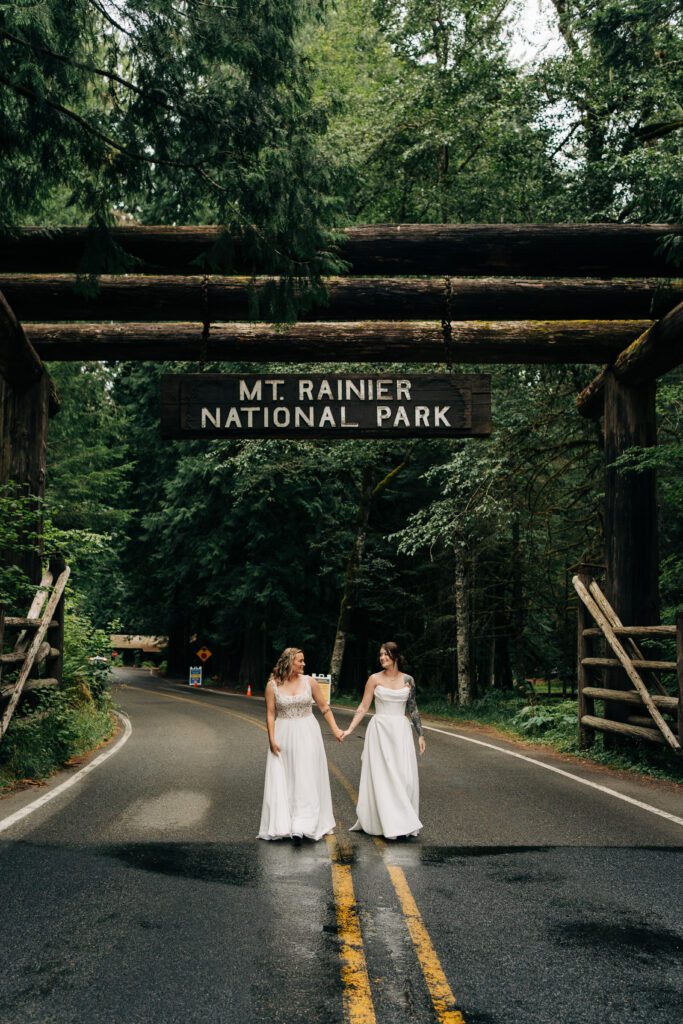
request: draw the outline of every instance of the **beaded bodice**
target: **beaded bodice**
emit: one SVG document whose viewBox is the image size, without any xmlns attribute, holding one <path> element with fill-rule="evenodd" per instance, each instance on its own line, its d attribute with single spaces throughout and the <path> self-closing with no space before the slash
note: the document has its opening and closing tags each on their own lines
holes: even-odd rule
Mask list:
<svg viewBox="0 0 683 1024">
<path fill-rule="evenodd" d="M 303 693 L 290 696 L 282 692 L 282 687 L 273 682 L 271 684 L 274 688 L 276 710 L 278 718 L 287 719 L 302 718 L 312 714 L 312 696 L 309 678 L 305 676 L 305 689 Z"/>
</svg>

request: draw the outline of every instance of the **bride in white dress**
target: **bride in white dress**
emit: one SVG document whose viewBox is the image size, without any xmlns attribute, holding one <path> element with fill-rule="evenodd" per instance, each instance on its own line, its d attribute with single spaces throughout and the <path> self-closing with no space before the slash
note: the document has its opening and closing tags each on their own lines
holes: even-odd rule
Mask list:
<svg viewBox="0 0 683 1024">
<path fill-rule="evenodd" d="M 316 680 L 304 674 L 305 662 L 303 652 L 296 648 L 287 648 L 280 656 L 269 678 L 265 693 L 267 726 L 270 749 L 267 758 L 261 819 L 258 838 L 266 840 L 307 837 L 316 841 L 333 831 L 335 824 L 332 805 L 327 762 L 320 727 L 312 713 L 312 702 L 315 701 L 336 738 L 340 739 L 342 734 Z"/>
<path fill-rule="evenodd" d="M 363 752 L 357 811 L 358 819 L 351 829 L 394 839 L 400 836 L 417 835 L 422 827 L 419 817 L 419 783 L 415 751 L 409 719 L 416 730 L 420 753 L 424 753 L 426 746 L 421 722 L 415 699 L 415 684 L 413 678 L 402 671 L 402 659 L 396 643 L 386 642 L 380 649 L 379 659 L 383 670 L 368 677 L 362 700 L 350 725 L 341 736 L 342 741 L 349 736 L 368 711 L 374 698 L 376 711 L 367 728 Z"/>
</svg>

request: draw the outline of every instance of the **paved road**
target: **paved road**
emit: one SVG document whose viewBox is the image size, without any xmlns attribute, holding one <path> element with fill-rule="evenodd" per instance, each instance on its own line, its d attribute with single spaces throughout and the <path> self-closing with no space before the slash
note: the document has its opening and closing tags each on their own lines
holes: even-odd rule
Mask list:
<svg viewBox="0 0 683 1024">
<path fill-rule="evenodd" d="M 346 830 L 355 818 L 351 795 L 358 782 L 362 732 L 340 747 L 324 729 L 339 828 L 334 842 L 293 844 L 256 841 L 265 757 L 262 701 L 202 692 L 128 671 L 118 673 L 117 699 L 132 721 L 133 735 L 122 749 L 78 784 L 0 835 L 0 936 L 3 954 L 0 988 L 1 1024 L 155 1024 L 256 1022 L 386 1024 L 637 1024 L 673 1024 L 683 1004 L 682 826 L 571 779 L 479 744 L 430 731 L 421 770 L 423 835 L 417 840 L 385 844 Z M 579 768 L 579 775 L 683 818 L 681 798 L 669 788 L 616 780 L 591 768 Z M 0 801 L 0 821 L 30 798 L 23 795 Z M 574 767 L 541 755 L 540 759 L 574 772 Z M 491 741 L 513 752 L 522 748 Z"/>
</svg>

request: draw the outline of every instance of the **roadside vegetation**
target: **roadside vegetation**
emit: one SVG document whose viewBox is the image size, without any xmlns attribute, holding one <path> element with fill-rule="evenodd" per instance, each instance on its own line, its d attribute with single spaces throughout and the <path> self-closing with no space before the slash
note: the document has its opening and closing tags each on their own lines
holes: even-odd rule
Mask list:
<svg viewBox="0 0 683 1024">
<path fill-rule="evenodd" d="M 529 697 L 514 691 L 489 690 L 486 694 L 465 708 L 451 703 L 441 695 L 426 694 L 419 698 L 420 711 L 425 717 L 442 720 L 449 725 L 458 724 L 491 727 L 505 737 L 547 747 L 556 752 L 575 756 L 617 770 L 630 771 L 643 776 L 683 783 L 683 763 L 672 757 L 669 751 L 646 742 L 631 742 L 620 751 L 605 746 L 603 734 L 598 734 L 592 747 L 581 750 L 578 740 L 576 700 L 548 700 L 541 696 L 530 701 Z M 355 708 L 359 699 L 341 695 L 333 699 L 333 703 Z M 598 709 L 595 714 L 602 714 L 601 702 L 596 702 Z"/>
<path fill-rule="evenodd" d="M 95 628 L 87 615 L 80 611 L 72 595 L 67 598 L 64 635 L 64 672 L 62 688 L 39 687 L 27 694 L 14 715 L 0 748 L 0 791 L 13 788 L 25 781 L 44 780 L 61 767 L 98 747 L 113 735 L 116 725 L 109 683 L 109 639 L 106 633 Z"/>
</svg>

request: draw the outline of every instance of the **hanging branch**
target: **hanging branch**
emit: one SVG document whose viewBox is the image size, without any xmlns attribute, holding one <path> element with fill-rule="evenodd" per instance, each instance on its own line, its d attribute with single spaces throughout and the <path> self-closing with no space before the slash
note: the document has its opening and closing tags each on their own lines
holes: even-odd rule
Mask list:
<svg viewBox="0 0 683 1024">
<path fill-rule="evenodd" d="M 70 66 L 114 81 L 122 85 L 126 88 L 147 99 L 151 102 L 168 110 L 172 109 L 171 105 L 149 95 L 145 90 L 117 74 L 84 62 L 73 60 L 49 48 L 34 44 L 15 35 L 3 29 L 0 29 L 0 37 L 37 53 L 42 53 Z"/>
</svg>

